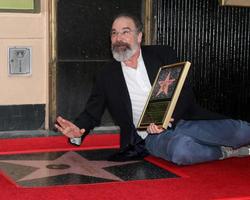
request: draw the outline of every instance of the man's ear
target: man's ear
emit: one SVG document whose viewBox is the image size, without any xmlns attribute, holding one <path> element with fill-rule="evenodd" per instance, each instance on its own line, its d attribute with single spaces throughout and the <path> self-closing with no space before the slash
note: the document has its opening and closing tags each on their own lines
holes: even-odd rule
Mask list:
<svg viewBox="0 0 250 200">
<path fill-rule="evenodd" d="M 141 43 L 142 41 L 142 33 L 141 31 L 138 35 L 138 43 Z"/>
</svg>

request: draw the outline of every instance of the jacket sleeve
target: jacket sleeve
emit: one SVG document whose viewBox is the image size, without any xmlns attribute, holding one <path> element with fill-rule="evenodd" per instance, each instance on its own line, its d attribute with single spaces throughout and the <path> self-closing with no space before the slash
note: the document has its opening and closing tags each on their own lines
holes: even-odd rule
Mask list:
<svg viewBox="0 0 250 200">
<path fill-rule="evenodd" d="M 177 122 L 181 119 L 185 119 L 189 117 L 187 117 L 190 113 L 190 109 L 194 108 L 196 104 L 196 101 L 195 96 L 190 83 L 189 81 L 189 77 L 188 76 L 184 84 L 179 97 L 177 101 L 175 109 L 173 114 L 172 117 L 174 120 L 174 121 L 173 125 L 177 124 Z"/>
</svg>

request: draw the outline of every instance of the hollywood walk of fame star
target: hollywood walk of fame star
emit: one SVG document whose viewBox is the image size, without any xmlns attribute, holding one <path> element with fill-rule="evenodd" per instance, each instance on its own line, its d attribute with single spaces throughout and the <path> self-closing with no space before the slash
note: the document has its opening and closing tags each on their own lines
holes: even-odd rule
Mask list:
<svg viewBox="0 0 250 200">
<path fill-rule="evenodd" d="M 166 95 L 168 94 L 168 90 L 170 85 L 176 80 L 174 79 L 170 79 L 170 75 L 171 73 L 169 72 L 165 80 L 161 81 L 159 81 L 160 88 L 156 95 L 157 96 L 158 96 L 162 93 L 164 93 Z"/>
<path fill-rule="evenodd" d="M 113 174 L 108 172 L 103 168 L 108 167 L 122 165 L 138 162 L 140 161 L 115 162 L 112 162 L 103 160 L 99 161 L 94 161 L 88 160 L 75 152 L 67 152 L 58 158 L 54 160 L 35 160 L 37 161 L 31 160 L 0 160 L 0 162 L 16 164 L 20 165 L 34 167 L 38 169 L 17 181 L 23 181 L 35 179 L 44 178 L 60 175 L 71 174 L 76 174 L 94 177 L 102 178 L 117 181 L 124 181 Z"/>
</svg>

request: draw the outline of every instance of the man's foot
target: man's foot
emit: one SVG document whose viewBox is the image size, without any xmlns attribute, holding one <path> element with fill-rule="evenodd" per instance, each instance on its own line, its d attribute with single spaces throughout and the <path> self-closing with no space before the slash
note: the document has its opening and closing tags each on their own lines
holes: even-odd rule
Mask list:
<svg viewBox="0 0 250 200">
<path fill-rule="evenodd" d="M 233 147 L 228 147 L 222 146 L 221 148 L 222 154 L 222 158 L 220 159 L 223 159 L 233 157 L 242 157 L 249 156 L 250 154 L 250 145 L 246 146 L 245 146 L 235 149 L 231 148 Z"/>
<path fill-rule="evenodd" d="M 149 154 L 142 152 L 140 152 L 140 153 L 136 151 L 134 147 L 133 146 L 129 146 L 129 147 L 119 151 L 116 153 L 107 158 L 108 161 L 121 162 L 136 160 L 143 160 L 143 158 L 147 155 Z"/>
</svg>

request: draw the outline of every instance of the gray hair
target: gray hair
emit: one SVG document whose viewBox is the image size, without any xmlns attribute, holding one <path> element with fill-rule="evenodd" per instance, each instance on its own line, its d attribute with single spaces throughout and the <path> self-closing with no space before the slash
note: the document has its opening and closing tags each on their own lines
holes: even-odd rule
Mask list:
<svg viewBox="0 0 250 200">
<path fill-rule="evenodd" d="M 117 15 L 113 18 L 113 22 L 117 19 L 122 17 L 127 18 L 133 19 L 132 20 L 134 23 L 138 33 L 142 32 L 143 28 L 143 24 L 142 23 L 138 17 L 132 14 L 128 13 L 121 13 Z"/>
</svg>

